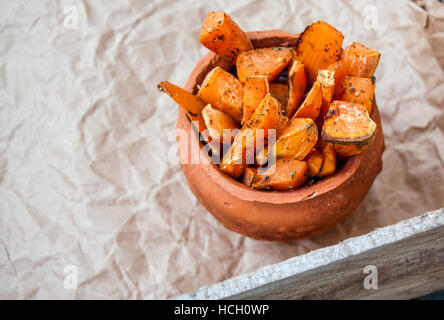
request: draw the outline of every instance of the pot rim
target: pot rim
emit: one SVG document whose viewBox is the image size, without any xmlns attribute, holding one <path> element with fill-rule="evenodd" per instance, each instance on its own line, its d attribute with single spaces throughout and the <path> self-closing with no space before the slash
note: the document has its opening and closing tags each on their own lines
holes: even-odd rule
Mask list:
<svg viewBox="0 0 444 320">
<path fill-rule="evenodd" d="M 312 185 L 301 187 L 295 190 L 287 191 L 265 191 L 253 189 L 234 179 L 222 172 L 212 161 L 206 152 L 200 152 L 200 156 L 206 158 L 199 163 L 198 167 L 203 169 L 206 174 L 217 184 L 233 196 L 242 200 L 276 204 L 285 204 L 298 202 L 315 199 L 333 190 L 344 183 L 351 178 L 361 164 L 362 154 L 354 156 L 346 160 L 335 174 L 321 180 Z M 213 68 L 218 66 L 228 71 L 234 65 L 219 57 L 211 51 L 198 61 L 187 81 L 185 89 L 191 92 L 195 92 L 197 84 L 201 83 L 204 76 Z M 293 34 L 280 30 L 266 30 L 263 31 L 246 32 L 256 49 L 263 46 L 256 46 L 255 42 L 260 39 L 266 39 L 271 43 L 266 47 L 277 46 L 295 47 L 300 34 Z M 188 133 L 191 132 L 191 123 L 185 112 L 182 108 L 178 108 L 178 115 L 177 124 Z M 191 139 L 198 139 L 198 134 L 192 134 Z M 374 101 L 374 109 L 377 113 L 377 107 Z M 203 145 L 200 140 L 199 144 L 202 149 Z M 180 164 L 186 167 L 187 164 Z"/>
</svg>

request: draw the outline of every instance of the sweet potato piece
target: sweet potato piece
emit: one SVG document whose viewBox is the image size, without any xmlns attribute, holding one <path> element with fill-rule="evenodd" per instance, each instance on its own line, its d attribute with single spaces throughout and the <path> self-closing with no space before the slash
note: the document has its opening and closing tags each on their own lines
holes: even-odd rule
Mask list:
<svg viewBox="0 0 444 320">
<path fill-rule="evenodd" d="M 360 146 L 369 144 L 374 134 L 375 134 L 377 125 L 370 117 L 365 107 L 365 106 L 349 102 L 339 101 L 333 101 L 330 106 L 329 112 L 325 118 L 324 125 L 322 131 L 322 137 L 325 141 L 337 144 L 351 144 L 360 145 Z"/>
<path fill-rule="evenodd" d="M 209 129 L 209 133 L 213 141 L 223 142 L 224 131 L 226 135 L 230 134 L 232 130 L 240 129 L 238 123 L 229 116 L 223 112 L 219 110 L 214 108 L 209 104 L 202 110 L 202 116 L 205 122 L 206 127 Z M 228 142 L 233 143 L 234 137 Z"/>
<path fill-rule="evenodd" d="M 168 81 L 161 81 L 157 86 L 158 90 L 167 94 L 186 112 L 192 123 L 197 122 L 199 125 L 198 130 L 201 134 L 204 133 L 207 128 L 204 120 L 201 113 L 205 106 L 205 103 L 198 97 L 189 92 L 184 89 L 177 86 L 173 84 Z M 204 139 L 209 140 L 208 134 Z"/>
<path fill-rule="evenodd" d="M 309 118 L 315 121 L 319 114 L 322 103 L 322 91 L 320 83 L 317 80 L 313 85 L 311 89 L 306 96 L 303 102 L 299 108 L 296 112 L 294 116 L 296 118 Z"/>
<path fill-rule="evenodd" d="M 318 130 L 313 120 L 308 118 L 293 118 L 289 123 L 277 140 L 274 148 L 269 147 L 269 152 L 271 156 L 275 156 L 277 159 L 282 158 L 291 158 L 299 160 L 303 160 L 312 149 L 316 143 L 318 138 Z"/>
<path fill-rule="evenodd" d="M 267 94 L 262 101 L 254 113 L 244 125 L 246 128 L 261 129 L 265 130 L 265 138 L 267 135 L 269 131 L 265 129 L 275 129 L 279 128 L 281 120 L 280 107 L 279 101 L 270 94 Z"/>
<path fill-rule="evenodd" d="M 340 84 L 339 93 L 339 100 L 344 101 L 351 102 L 361 104 L 365 106 L 369 114 L 371 114 L 374 99 L 375 83 L 375 78 L 373 75 L 371 79 L 367 78 L 358 77 L 346 76 Z"/>
<path fill-rule="evenodd" d="M 346 145 L 334 144 L 334 149 L 338 157 L 344 159 L 352 156 L 361 154 L 370 144 L 362 146 L 354 145 Z"/>
<path fill-rule="evenodd" d="M 265 165 L 268 161 L 268 138 L 267 141 L 267 145 L 264 145 L 264 148 L 257 153 L 256 158 L 256 165 L 261 167 Z M 278 139 L 282 133 L 286 128 L 288 124 L 289 120 L 286 116 L 281 116 L 281 118 L 280 123 L 276 131 L 276 135 L 275 139 Z"/>
<path fill-rule="evenodd" d="M 236 77 L 219 67 L 214 67 L 207 75 L 202 83 L 200 88 L 197 94 L 205 103 L 210 104 L 214 107 L 224 112 L 229 115 L 240 124 L 242 119 L 243 107 L 243 97 L 244 93 L 243 86 Z"/>
<path fill-rule="evenodd" d="M 302 99 L 305 93 L 307 81 L 305 71 L 304 64 L 297 60 L 294 60 L 288 74 L 289 92 L 289 96 L 287 105 L 285 109 L 285 115 L 291 118 L 300 105 Z"/>
<path fill-rule="evenodd" d="M 251 130 L 245 131 L 241 130 L 236 136 L 233 143 L 227 152 L 223 157 L 219 167 L 225 173 L 236 179 L 242 175 L 246 167 L 245 151 L 247 143 L 252 143 L 250 142 L 255 140 L 251 136 Z"/>
<path fill-rule="evenodd" d="M 246 122 L 246 128 L 253 129 L 254 135 L 254 142 L 249 144 L 247 147 L 246 154 L 247 159 L 254 160 L 257 148 L 261 148 L 267 144 L 269 134 L 273 132 L 270 130 L 276 130 L 273 134 L 277 135 L 282 125 L 282 121 L 285 121 L 281 115 L 280 109 L 280 105 L 277 99 L 276 99 L 269 94 L 267 94 L 251 118 Z M 263 130 L 259 136 L 257 130 Z M 259 139 L 261 138 L 265 139 L 262 141 Z"/>
<path fill-rule="evenodd" d="M 319 70 L 328 68 L 333 63 L 338 60 L 341 52 L 342 43 L 344 37 L 342 33 L 324 21 L 319 21 L 308 26 L 300 36 L 296 48 L 296 59 L 304 63 L 308 83 L 311 84 L 315 82 Z"/>
<path fill-rule="evenodd" d="M 232 63 L 236 63 L 237 56 L 240 52 L 253 49 L 253 45 L 247 36 L 237 24 L 232 19 L 228 14 L 222 11 L 218 11 L 214 12 L 210 12 L 204 22 L 200 32 L 200 43 L 223 58 L 232 62 Z"/>
<path fill-rule="evenodd" d="M 329 109 L 331 101 L 332 102 L 335 89 L 335 83 L 334 76 L 335 72 L 332 70 L 326 69 L 328 70 L 319 70 L 317 80 L 321 84 L 322 94 L 322 103 L 320 112 L 317 120 L 318 128 L 322 128 L 323 122 L 326 115 Z"/>
<path fill-rule="evenodd" d="M 257 168 L 253 168 L 247 167 L 244 172 L 242 182 L 246 185 L 250 187 L 251 187 L 256 178 L 257 172 Z"/>
<path fill-rule="evenodd" d="M 228 151 L 224 156 L 220 165 L 220 169 L 234 178 L 237 178 L 244 172 L 247 162 L 254 162 L 255 149 L 256 147 L 258 130 L 263 129 L 264 131 L 263 138 L 266 139 L 268 135 L 268 129 L 275 129 L 279 126 L 281 118 L 279 102 L 269 94 L 267 94 L 254 113 L 243 126 L 241 130 L 236 136 L 232 145 Z"/>
<path fill-rule="evenodd" d="M 289 88 L 286 84 L 278 83 L 271 83 L 269 86 L 269 93 L 279 101 L 281 105 L 282 111 L 286 110 L 286 108 L 289 96 Z"/>
<path fill-rule="evenodd" d="M 281 116 L 280 124 L 279 125 L 277 129 L 276 138 L 276 139 L 279 138 L 286 128 L 289 122 L 289 118 L 285 116 Z"/>
<path fill-rule="evenodd" d="M 272 82 L 288 64 L 292 57 L 292 49 L 285 47 L 273 47 L 269 48 L 262 48 L 241 52 L 238 56 L 236 63 L 238 79 L 243 83 L 245 83 L 248 77 L 258 75 L 264 75 L 268 77 L 268 81 Z"/>
<path fill-rule="evenodd" d="M 256 156 L 256 165 L 260 167 L 264 166 L 268 161 L 268 145 L 265 145 L 263 149 L 258 152 Z M 289 120 L 286 116 L 281 116 L 280 124 L 278 128 L 277 127 L 276 137 L 274 138 L 278 139 L 279 137 L 285 129 L 287 127 Z"/>
<path fill-rule="evenodd" d="M 321 169 L 323 161 L 323 153 L 314 147 L 311 152 L 308 154 L 304 160 L 307 164 L 309 169 L 309 177 L 313 177 L 317 175 Z"/>
<path fill-rule="evenodd" d="M 255 180 L 252 185 L 253 188 L 262 189 L 272 189 L 282 191 L 295 189 L 304 183 L 308 177 L 308 167 L 307 162 L 293 159 L 280 159 L 276 161 L 275 166 L 269 168 L 259 175 L 257 175 Z"/>
<path fill-rule="evenodd" d="M 335 99 L 339 99 L 339 97 L 341 90 L 338 85 L 341 83 L 345 76 L 361 77 L 366 78 L 371 78 L 374 74 L 379 62 L 381 54 L 374 50 L 370 49 L 358 42 L 354 42 L 346 47 L 341 55 L 339 61 L 330 66 L 329 69 L 335 71 L 335 83 L 336 87 L 335 94 Z"/>
<path fill-rule="evenodd" d="M 243 114 L 242 123 L 245 123 L 251 116 L 257 108 L 267 93 L 269 93 L 269 87 L 268 80 L 266 76 L 253 76 L 248 78 L 244 88 L 243 103 Z"/>
<path fill-rule="evenodd" d="M 323 159 L 322 166 L 318 174 L 319 177 L 325 177 L 334 173 L 336 169 L 337 163 L 337 158 L 336 153 L 334 149 L 333 144 L 329 143 L 323 143 L 322 149 Z"/>
</svg>

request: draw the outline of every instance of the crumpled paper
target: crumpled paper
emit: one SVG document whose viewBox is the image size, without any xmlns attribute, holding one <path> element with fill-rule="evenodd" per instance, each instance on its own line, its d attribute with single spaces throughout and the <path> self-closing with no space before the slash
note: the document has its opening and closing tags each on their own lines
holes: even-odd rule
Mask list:
<svg viewBox="0 0 444 320">
<path fill-rule="evenodd" d="M 309 1 L 185 1 L 167 0 L 143 1 L 2 1 L 0 8 L 0 298 L 21 299 L 118 299 L 167 298 L 317 249 L 444 206 L 444 76 L 443 72 L 444 6 L 436 1 Z M 198 42 L 199 28 L 208 11 L 225 10 L 246 30 L 280 29 L 297 34 L 315 20 L 326 20 L 345 34 L 345 46 L 355 40 L 381 52 L 382 59 L 377 72 L 377 99 L 381 114 L 386 145 L 384 167 L 363 203 L 347 220 L 325 234 L 309 240 L 281 243 L 259 242 L 226 230 L 202 208 L 188 187 L 178 164 L 173 162 L 175 151 L 174 132 L 177 113 L 177 105 L 155 89 L 160 79 L 183 85 L 196 63 L 207 51 Z"/>
</svg>

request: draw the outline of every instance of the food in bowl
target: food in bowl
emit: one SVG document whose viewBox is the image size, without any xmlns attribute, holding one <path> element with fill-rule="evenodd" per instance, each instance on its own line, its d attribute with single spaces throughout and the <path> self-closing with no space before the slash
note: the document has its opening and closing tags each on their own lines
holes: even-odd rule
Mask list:
<svg viewBox="0 0 444 320">
<path fill-rule="evenodd" d="M 195 127 L 201 133 L 201 139 L 207 143 L 220 170 L 232 178 L 252 188 L 263 191 L 273 190 L 281 192 L 294 190 L 305 185 L 312 185 L 334 174 L 344 160 L 362 153 L 373 142 L 377 129 L 377 124 L 370 116 L 374 102 L 375 82 L 374 74 L 381 54 L 356 41 L 342 50 L 343 35 L 337 29 L 323 21 L 314 22 L 300 35 L 294 47 L 276 47 L 254 48 L 249 38 L 227 13 L 219 11 L 209 13 L 201 28 L 200 43 L 234 66 L 228 71 L 217 66 L 208 72 L 200 85 L 196 95 L 166 81 L 159 82 L 158 88 L 173 98 L 185 111 Z"/>
</svg>

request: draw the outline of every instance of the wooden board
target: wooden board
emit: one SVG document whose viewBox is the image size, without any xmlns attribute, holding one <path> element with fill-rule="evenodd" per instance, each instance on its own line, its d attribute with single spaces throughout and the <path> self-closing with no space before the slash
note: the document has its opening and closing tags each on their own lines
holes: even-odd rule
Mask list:
<svg viewBox="0 0 444 320">
<path fill-rule="evenodd" d="M 316 250 L 280 263 L 264 267 L 254 272 L 229 279 L 174 298 L 177 299 L 406 299 L 418 297 L 444 288 L 444 208 L 376 230 L 365 235 L 349 239 L 336 245 Z M 377 269 L 378 289 L 365 289 L 363 280 L 371 274 L 363 272 L 367 265 L 374 265 Z"/>
</svg>

